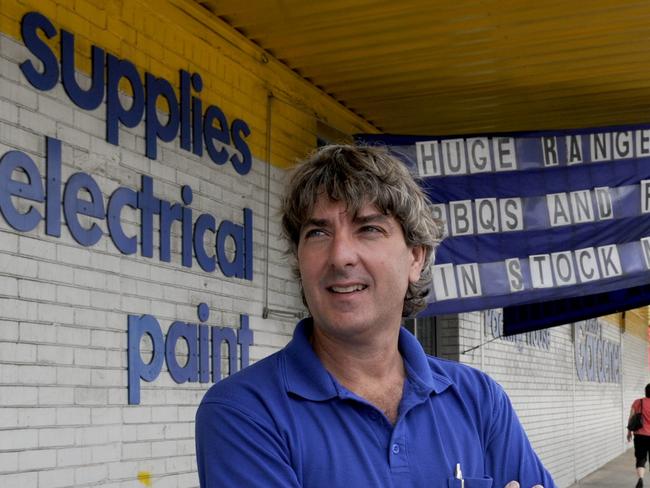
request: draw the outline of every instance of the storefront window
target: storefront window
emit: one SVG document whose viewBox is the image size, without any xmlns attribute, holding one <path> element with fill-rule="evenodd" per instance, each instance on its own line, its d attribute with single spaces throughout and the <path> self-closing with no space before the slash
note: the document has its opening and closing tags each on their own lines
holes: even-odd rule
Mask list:
<svg viewBox="0 0 650 488">
<path fill-rule="evenodd" d="M 404 323 L 405 328 L 415 335 L 423 347 L 424 351 L 429 355 L 436 356 L 438 352 L 437 350 L 436 329 L 436 317 L 424 317 L 426 318 L 409 319 L 405 320 Z"/>
</svg>

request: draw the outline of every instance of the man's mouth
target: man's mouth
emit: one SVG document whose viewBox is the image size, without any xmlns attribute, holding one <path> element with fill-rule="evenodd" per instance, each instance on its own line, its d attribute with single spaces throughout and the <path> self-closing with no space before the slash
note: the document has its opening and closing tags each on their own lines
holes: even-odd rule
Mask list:
<svg viewBox="0 0 650 488">
<path fill-rule="evenodd" d="M 364 290 L 367 288 L 367 285 L 359 284 L 344 286 L 331 286 L 327 289 L 332 292 L 342 294 L 346 294 Z"/>
</svg>

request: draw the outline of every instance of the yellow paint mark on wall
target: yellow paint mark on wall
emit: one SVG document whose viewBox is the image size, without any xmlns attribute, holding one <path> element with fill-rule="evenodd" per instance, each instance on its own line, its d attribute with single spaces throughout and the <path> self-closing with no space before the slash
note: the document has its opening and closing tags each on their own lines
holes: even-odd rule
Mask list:
<svg viewBox="0 0 650 488">
<path fill-rule="evenodd" d="M 145 486 L 150 487 L 153 485 L 151 473 L 147 471 L 139 471 L 137 477 L 139 482 L 143 484 Z"/>
</svg>

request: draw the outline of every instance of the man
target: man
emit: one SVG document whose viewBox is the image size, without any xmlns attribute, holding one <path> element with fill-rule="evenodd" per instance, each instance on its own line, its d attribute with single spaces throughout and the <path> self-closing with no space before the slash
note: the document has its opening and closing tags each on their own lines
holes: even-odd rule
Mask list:
<svg viewBox="0 0 650 488">
<path fill-rule="evenodd" d="M 362 488 L 375 487 L 427 487 L 500 488 L 515 479 L 525 488 L 541 483 L 548 488 L 555 486 L 530 445 L 504 391 L 484 374 L 467 366 L 426 356 L 416 339 L 400 325 L 402 317 L 412 315 L 423 309 L 431 280 L 430 267 L 433 251 L 442 234 L 432 217 L 428 201 L 404 166 L 383 149 L 346 146 L 327 146 L 316 153 L 292 176 L 283 205 L 283 231 L 288 240 L 310 317 L 298 323 L 292 340 L 283 350 L 214 385 L 205 396 L 196 418 L 197 460 L 202 487 Z M 520 486 L 514 481 L 507 488 Z"/>
</svg>

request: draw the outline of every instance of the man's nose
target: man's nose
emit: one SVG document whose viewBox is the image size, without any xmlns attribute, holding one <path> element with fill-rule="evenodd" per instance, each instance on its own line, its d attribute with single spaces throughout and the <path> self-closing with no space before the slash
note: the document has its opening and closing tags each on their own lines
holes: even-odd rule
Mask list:
<svg viewBox="0 0 650 488">
<path fill-rule="evenodd" d="M 329 259 L 331 265 L 337 268 L 342 268 L 355 265 L 358 259 L 358 251 L 353 236 L 348 232 L 336 232 L 331 241 L 329 252 Z"/>
</svg>

